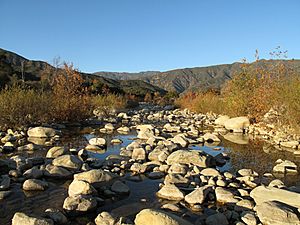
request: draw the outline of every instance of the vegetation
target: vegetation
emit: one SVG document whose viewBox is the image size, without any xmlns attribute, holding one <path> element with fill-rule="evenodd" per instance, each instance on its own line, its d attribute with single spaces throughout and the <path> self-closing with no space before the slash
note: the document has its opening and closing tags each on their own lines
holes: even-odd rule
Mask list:
<svg viewBox="0 0 300 225">
<path fill-rule="evenodd" d="M 29 87 L 23 83 L 19 83 L 18 80 L 12 85 L 5 88 L 0 91 L 0 127 L 5 128 L 9 127 L 9 128 L 35 124 L 55 122 L 71 122 L 84 120 L 92 116 L 93 108 L 101 109 L 104 111 L 115 108 L 122 108 L 126 106 L 125 98 L 114 94 L 96 95 L 92 94 L 84 85 L 84 81 L 80 73 L 70 65 L 64 64 L 62 68 L 56 71 L 56 73 L 52 73 L 53 76 L 47 81 L 45 87 L 50 85 L 50 88 L 42 89 L 36 89 Z"/>
<path fill-rule="evenodd" d="M 219 93 L 214 91 L 195 93 L 190 92 L 180 97 L 175 103 L 181 107 L 188 108 L 195 111 L 204 113 L 211 112 L 233 116 L 247 115 L 257 121 L 261 121 L 264 115 L 272 108 L 281 113 L 281 123 L 292 126 L 296 128 L 300 122 L 300 76 L 290 61 L 275 61 L 268 66 L 260 61 L 257 56 L 256 64 L 244 62 L 241 66 L 241 71 L 234 75 L 233 79 L 226 82 Z M 280 57 L 283 52 L 277 49 L 275 55 Z"/>
</svg>

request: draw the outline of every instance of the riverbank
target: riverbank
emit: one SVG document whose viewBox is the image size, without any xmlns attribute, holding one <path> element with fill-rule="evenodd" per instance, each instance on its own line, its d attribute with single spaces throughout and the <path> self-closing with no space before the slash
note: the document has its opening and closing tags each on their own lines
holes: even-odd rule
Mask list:
<svg viewBox="0 0 300 225">
<path fill-rule="evenodd" d="M 76 135 L 65 145 L 63 140 L 66 133 L 63 126 L 33 128 L 26 131 L 18 132 L 10 130 L 1 133 L 3 143 L 1 166 L 1 203 L 4 210 L 16 193 L 32 193 L 36 196 L 30 203 L 40 205 L 43 210 L 31 211 L 24 206 L 17 209 L 11 217 L 14 224 L 30 224 L 36 221 L 46 224 L 94 224 L 149 224 L 150 219 L 155 224 L 259 224 L 274 224 L 284 221 L 288 224 L 299 224 L 297 208 L 299 199 L 297 179 L 291 184 L 284 182 L 287 177 L 297 177 L 298 162 L 276 161 L 278 154 L 266 161 L 256 162 L 258 164 L 270 161 L 271 165 L 264 168 L 261 173 L 254 168 L 240 168 L 231 163 L 241 164 L 237 155 L 231 154 L 224 145 L 228 142 L 242 150 L 246 145 L 249 151 L 255 151 L 250 144 L 258 133 L 253 130 L 249 120 L 244 117 L 227 119 L 211 114 L 198 114 L 185 110 L 175 110 L 168 106 L 164 108 L 143 106 L 143 108 L 93 119 L 95 125 L 89 125 L 82 134 L 86 141 L 75 143 Z M 47 209 L 47 203 L 42 200 L 56 196 L 52 190 L 56 187 L 62 188 L 61 196 L 54 206 Z M 256 157 L 248 160 L 255 164 Z M 113 150 L 105 151 L 113 146 L 117 147 Z M 274 213 L 278 213 L 278 217 L 274 218 Z M 28 152 L 27 156 L 21 153 Z M 33 154 L 39 152 L 39 156 Z"/>
</svg>

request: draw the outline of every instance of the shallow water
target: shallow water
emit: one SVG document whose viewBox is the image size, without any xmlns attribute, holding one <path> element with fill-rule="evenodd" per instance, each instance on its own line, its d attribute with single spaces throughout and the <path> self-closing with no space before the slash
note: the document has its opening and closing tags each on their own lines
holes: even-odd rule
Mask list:
<svg viewBox="0 0 300 225">
<path fill-rule="evenodd" d="M 217 144 L 194 145 L 188 147 L 191 149 L 200 150 L 205 152 L 214 156 L 220 153 L 226 153 L 231 159 L 222 167 L 218 167 L 222 171 L 229 171 L 234 173 L 242 168 L 250 168 L 261 174 L 267 172 L 271 172 L 276 160 L 280 158 L 283 159 L 288 159 L 295 162 L 300 166 L 300 158 L 295 157 L 291 152 L 285 151 L 281 151 L 267 145 L 264 141 L 250 140 L 249 144 L 242 145 L 233 143 L 221 137 L 221 142 Z M 63 202 L 67 194 L 67 189 L 69 181 L 52 181 L 53 183 L 46 191 L 33 193 L 23 192 L 18 184 L 13 184 L 12 190 L 15 192 L 4 200 L 0 201 L 0 224 L 9 224 L 14 213 L 19 211 L 41 215 L 45 209 L 52 207 L 62 209 Z M 159 184 L 162 180 L 153 180 L 143 177 L 142 181 L 137 182 L 126 180 L 126 184 L 130 187 L 131 192 L 130 195 L 120 199 L 106 201 L 104 205 L 97 210 L 106 211 L 110 211 L 119 216 L 125 216 L 131 218 L 139 211 L 144 208 L 151 207 L 157 207 L 161 204 L 155 195 L 159 188 Z M 127 134 L 120 134 L 115 132 L 111 134 L 102 134 L 95 127 L 85 128 L 74 127 L 63 130 L 62 138 L 55 145 L 63 145 L 69 148 L 82 149 L 88 144 L 88 139 L 94 136 L 106 138 L 108 144 L 107 150 L 98 152 L 90 152 L 91 156 L 104 160 L 107 156 L 115 154 L 118 155 L 121 147 L 125 147 L 133 141 L 136 136 L 136 132 L 134 131 Z M 44 157 L 50 147 L 45 148 L 34 152 L 13 153 L 24 155 L 28 157 L 35 156 L 40 156 Z M 282 178 L 288 185 L 293 185 L 300 186 L 299 176 L 290 176 Z M 110 141 L 116 138 L 120 139 L 124 142 L 119 145 L 111 145 Z M 75 221 L 71 224 L 80 224 L 80 221 Z M 86 216 L 87 220 L 92 217 Z"/>
</svg>

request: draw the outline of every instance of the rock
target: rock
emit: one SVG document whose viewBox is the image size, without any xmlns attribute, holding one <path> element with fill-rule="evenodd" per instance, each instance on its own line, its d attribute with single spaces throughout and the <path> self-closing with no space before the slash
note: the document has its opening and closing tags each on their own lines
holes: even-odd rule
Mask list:
<svg viewBox="0 0 300 225">
<path fill-rule="evenodd" d="M 186 165 L 181 164 L 177 163 L 174 163 L 173 165 L 172 163 L 168 170 L 169 175 L 171 173 L 172 173 L 184 175 L 187 173 L 187 169 L 188 169 Z"/>
<path fill-rule="evenodd" d="M 261 205 L 263 202 L 274 201 L 278 201 L 297 208 L 300 208 L 300 194 L 286 190 L 273 187 L 258 186 L 250 192 L 250 196 L 254 199 L 257 205 Z"/>
<path fill-rule="evenodd" d="M 246 145 L 248 144 L 250 139 L 249 136 L 241 133 L 228 133 L 225 135 L 223 135 L 224 139 L 225 139 L 233 143 L 242 145 Z"/>
<path fill-rule="evenodd" d="M 80 173 L 74 175 L 74 180 L 80 180 L 85 181 L 91 184 L 95 187 L 100 187 L 108 183 L 116 177 L 115 175 L 109 172 L 99 169 L 95 169 Z"/>
<path fill-rule="evenodd" d="M 44 174 L 44 175 L 48 177 L 59 178 L 66 178 L 71 176 L 72 174 L 71 172 L 66 169 L 62 167 L 56 166 L 49 164 L 48 164 L 45 169 Z"/>
<path fill-rule="evenodd" d="M 180 174 L 168 174 L 165 178 L 164 183 L 167 184 L 174 184 L 179 187 L 187 187 L 189 185 L 190 181 L 188 178 L 184 177 Z"/>
<path fill-rule="evenodd" d="M 8 175 L 2 175 L 0 178 L 0 191 L 7 190 L 9 189 L 10 185 L 10 179 Z"/>
<path fill-rule="evenodd" d="M 114 130 L 114 125 L 110 123 L 106 124 L 105 124 L 104 128 L 108 130 Z"/>
<path fill-rule="evenodd" d="M 134 148 L 132 154 L 132 159 L 139 160 L 145 160 L 146 158 L 146 153 L 144 149 L 142 148 Z"/>
<path fill-rule="evenodd" d="M 24 213 L 18 212 L 16 212 L 13 217 L 12 220 L 12 225 L 54 225 L 53 221 L 50 219 L 45 219 L 45 218 L 29 216 Z"/>
<path fill-rule="evenodd" d="M 124 133 L 122 134 L 126 133 L 125 134 L 130 132 L 130 129 L 127 127 L 124 126 L 119 128 L 116 130 L 120 133 Z"/>
<path fill-rule="evenodd" d="M 249 212 L 245 211 L 247 212 L 243 212 L 241 215 L 241 219 L 245 224 L 250 225 L 257 225 L 257 220 L 254 214 L 255 213 Z"/>
<path fill-rule="evenodd" d="M 238 170 L 237 174 L 241 176 L 258 176 L 258 174 L 254 171 L 251 169 L 242 169 Z"/>
<path fill-rule="evenodd" d="M 212 192 L 212 187 L 210 185 L 206 185 L 199 188 L 197 188 L 189 194 L 184 197 L 186 198 L 184 198 L 187 203 L 191 205 L 198 204 L 202 204 L 204 201 L 207 195 L 211 190 Z"/>
<path fill-rule="evenodd" d="M 28 179 L 32 178 L 35 179 L 41 178 L 44 174 L 42 170 L 41 170 L 36 167 L 34 167 L 30 169 L 25 171 L 23 174 L 23 176 L 24 176 Z"/>
<path fill-rule="evenodd" d="M 92 195 L 97 193 L 96 189 L 87 182 L 86 181 L 78 180 L 73 180 L 71 184 L 69 185 L 68 192 L 69 196 L 84 195 Z"/>
<path fill-rule="evenodd" d="M 47 182 L 35 179 L 30 179 L 26 180 L 23 184 L 23 190 L 28 191 L 43 191 L 48 187 L 48 183 Z"/>
<path fill-rule="evenodd" d="M 180 126 L 172 126 L 172 125 L 168 123 L 166 124 L 165 124 L 163 128 L 168 132 L 172 133 L 173 132 L 177 133 L 181 132 L 181 130 Z"/>
<path fill-rule="evenodd" d="M 252 210 L 254 207 L 254 203 L 251 201 L 247 199 L 244 199 L 240 200 L 240 201 L 236 203 L 235 208 L 234 206 L 235 211 L 239 211 Z"/>
<path fill-rule="evenodd" d="M 221 187 L 216 187 L 215 191 L 216 197 L 217 202 L 224 203 L 237 203 L 238 201 L 239 200 L 235 199 L 233 193 L 226 189 Z"/>
<path fill-rule="evenodd" d="M 110 143 L 115 145 L 123 143 L 124 142 L 120 139 L 113 139 L 110 141 L 112 142 Z"/>
<path fill-rule="evenodd" d="M 149 221 L 150 223 L 151 221 L 151 225 L 192 225 L 192 224 L 177 216 L 170 213 L 165 212 L 160 210 L 152 209 L 144 209 L 137 214 L 134 223 L 135 221 L 135 225 L 150 225 Z"/>
<path fill-rule="evenodd" d="M 206 225 L 227 225 L 229 224 L 227 219 L 225 215 L 221 213 L 216 213 L 218 214 L 214 214 L 207 217 L 205 221 Z"/>
<path fill-rule="evenodd" d="M 225 122 L 230 119 L 230 117 L 226 115 L 221 115 L 223 116 L 220 116 L 216 119 L 214 123 L 216 124 L 214 125 L 225 126 Z"/>
<path fill-rule="evenodd" d="M 95 198 L 88 196 L 81 195 L 78 195 L 74 196 L 70 196 L 65 199 L 63 204 L 63 208 L 67 211 L 75 213 L 83 213 L 95 210 L 97 206 L 97 202 Z"/>
<path fill-rule="evenodd" d="M 228 130 L 235 132 L 242 132 L 250 126 L 250 122 L 248 118 L 246 117 L 235 117 L 225 121 L 224 124 L 225 128 Z"/>
<path fill-rule="evenodd" d="M 138 132 L 137 138 L 145 140 L 147 140 L 151 138 L 154 138 L 155 136 L 154 132 L 152 131 L 154 130 L 147 129 L 146 130 L 142 130 Z"/>
<path fill-rule="evenodd" d="M 295 163 L 288 160 L 286 160 L 278 164 L 273 167 L 273 172 L 275 173 L 292 174 L 296 174 L 298 173 L 297 169 L 297 165 Z"/>
<path fill-rule="evenodd" d="M 213 165 L 214 165 L 213 159 L 211 156 L 203 154 L 202 152 L 193 150 L 177 150 L 169 155 L 167 159 L 167 163 L 168 165 L 172 165 L 173 163 L 177 163 L 189 165 L 195 165 L 201 167 L 209 167 Z"/>
<path fill-rule="evenodd" d="M 294 149 L 298 148 L 299 144 L 299 141 L 287 141 L 283 142 L 280 142 L 280 146 L 282 147 L 289 148 L 294 148 Z"/>
<path fill-rule="evenodd" d="M 106 149 L 102 149 L 104 148 L 96 145 L 90 145 L 90 144 L 86 146 L 85 149 L 85 150 L 90 151 L 99 152 L 103 152 L 104 154 L 105 150 Z"/>
<path fill-rule="evenodd" d="M 116 220 L 114 219 L 112 215 L 107 212 L 101 212 L 95 219 L 95 224 L 98 225 L 114 225 L 116 224 Z"/>
<path fill-rule="evenodd" d="M 50 138 L 55 136 L 56 135 L 56 131 L 52 128 L 44 127 L 33 127 L 35 128 L 30 128 L 27 132 L 27 133 L 29 137 L 44 138 Z"/>
<path fill-rule="evenodd" d="M 156 171 L 158 172 L 152 172 L 148 174 L 148 178 L 153 179 L 160 179 L 164 177 L 164 173 L 162 172 Z"/>
<path fill-rule="evenodd" d="M 146 171 L 147 167 L 148 166 L 138 163 L 134 163 L 130 168 L 131 171 L 138 173 L 144 173 Z"/>
<path fill-rule="evenodd" d="M 60 166 L 69 169 L 75 170 L 79 170 L 81 167 L 83 163 L 77 156 L 71 155 L 63 155 L 56 158 L 52 161 L 52 164 L 55 166 Z"/>
<path fill-rule="evenodd" d="M 167 184 L 169 185 L 165 185 L 156 193 L 158 197 L 170 200 L 180 200 L 184 199 L 184 195 L 176 186 L 172 184 Z"/>
<path fill-rule="evenodd" d="M 56 146 L 58 147 L 53 147 L 49 149 L 47 153 L 46 158 L 54 158 L 67 154 L 67 150 L 64 147 L 60 146 Z"/>
<path fill-rule="evenodd" d="M 209 133 L 207 133 L 203 135 L 203 139 L 208 142 L 220 142 L 221 141 L 215 134 Z"/>
<path fill-rule="evenodd" d="M 119 194 L 128 194 L 130 191 L 129 187 L 127 185 L 120 181 L 115 181 L 111 187 L 111 190 L 116 193 Z"/>
<path fill-rule="evenodd" d="M 180 146 L 184 148 L 186 147 L 190 144 L 189 143 L 185 136 L 183 134 L 179 134 L 174 137 L 175 138 L 170 139 L 172 142 L 177 144 L 182 145 Z"/>
<path fill-rule="evenodd" d="M 261 222 L 265 225 L 299 225 L 300 221 L 297 215 L 299 213 L 295 213 L 295 209 L 289 206 L 279 202 L 275 201 L 268 201 L 263 203 L 258 206 L 256 206 L 256 211 L 259 218 Z"/>
<path fill-rule="evenodd" d="M 89 140 L 89 144 L 92 145 L 101 146 L 105 146 L 106 144 L 106 140 L 103 138 L 92 138 Z"/>
<path fill-rule="evenodd" d="M 55 224 L 64 224 L 68 223 L 68 219 L 67 218 L 60 210 L 52 208 L 50 208 L 45 210 L 45 215 L 50 218 L 50 219 L 54 221 Z"/>
<path fill-rule="evenodd" d="M 214 177 L 219 176 L 221 175 L 219 171 L 214 168 L 206 168 L 202 170 L 201 170 L 200 174 L 205 176 L 209 176 Z"/>
</svg>

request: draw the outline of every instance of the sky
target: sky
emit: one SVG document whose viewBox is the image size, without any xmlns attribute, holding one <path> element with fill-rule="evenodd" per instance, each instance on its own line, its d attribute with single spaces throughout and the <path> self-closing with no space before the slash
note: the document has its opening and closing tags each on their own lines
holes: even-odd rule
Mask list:
<svg viewBox="0 0 300 225">
<path fill-rule="evenodd" d="M 15 52 L 29 59 L 41 60 L 51 62 L 57 57 L 74 64 L 76 68 L 84 72 L 109 71 L 119 72 L 123 71 L 132 72 L 155 70 L 164 71 L 172 69 L 232 63 L 246 58 L 250 61 L 254 59 L 255 50 L 258 49 L 261 58 L 269 58 L 269 52 L 278 46 L 284 50 L 288 50 L 288 57 L 300 59 L 300 0 L 294 0 L 161 0 L 28 0 L 0 0 L 0 48 Z"/>
</svg>

